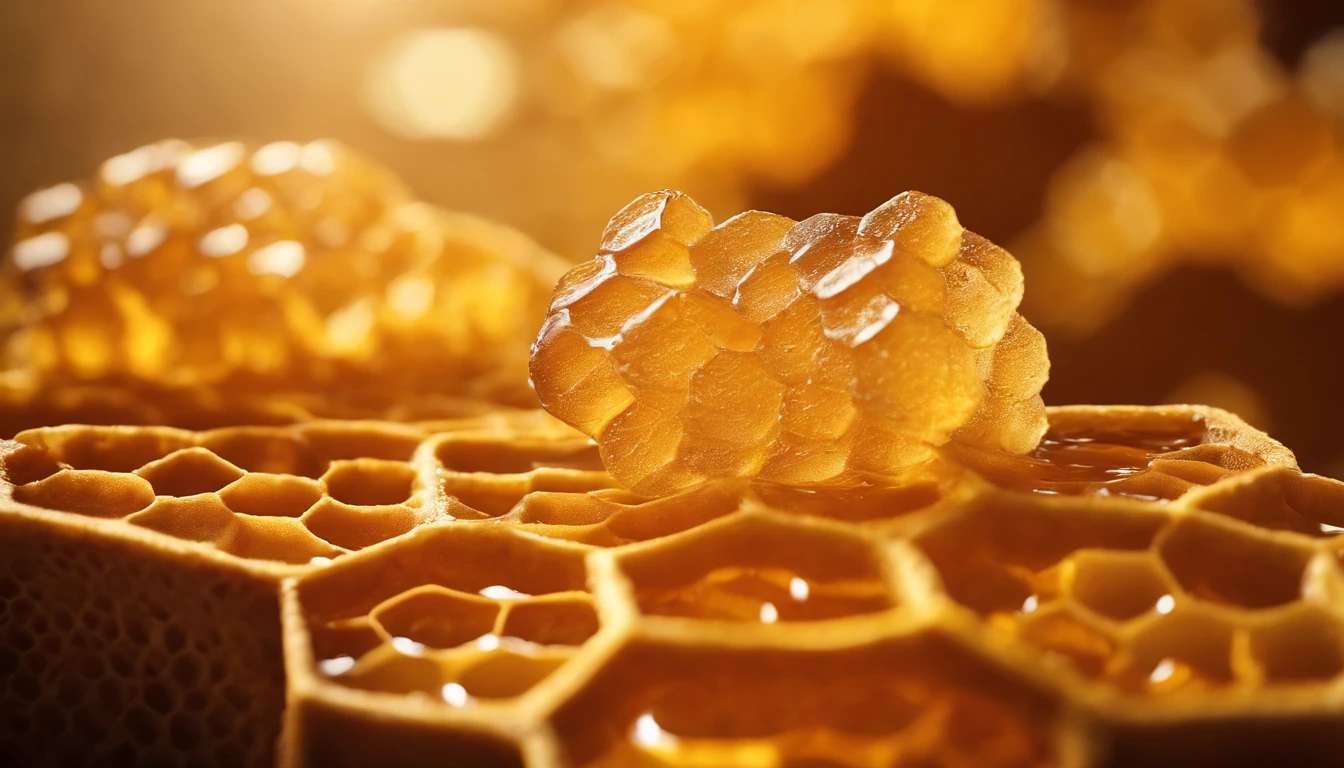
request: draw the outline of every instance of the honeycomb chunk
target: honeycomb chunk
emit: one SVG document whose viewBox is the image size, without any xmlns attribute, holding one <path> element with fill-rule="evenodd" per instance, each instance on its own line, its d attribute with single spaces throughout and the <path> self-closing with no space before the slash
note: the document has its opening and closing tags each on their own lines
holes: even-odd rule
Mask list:
<svg viewBox="0 0 1344 768">
<path fill-rule="evenodd" d="M 963 229 L 946 201 L 916 192 L 904 192 L 861 218 L 822 213 L 800 222 L 752 210 L 714 226 L 709 214 L 683 193 L 664 191 L 642 195 L 611 219 L 596 259 L 571 270 L 557 285 L 547 319 L 532 349 L 531 376 L 538 395 L 548 411 L 596 439 L 610 474 L 641 495 L 667 494 L 713 478 L 742 477 L 800 486 L 840 484 L 861 476 L 889 476 L 929 458 L 932 449 L 954 439 L 992 450 L 1023 454 L 1036 446 L 1047 424 L 1039 393 L 1049 367 L 1043 337 L 1015 312 L 1023 294 L 1020 268 L 1006 251 Z"/>
<path fill-rule="evenodd" d="M 246 401 L 248 397 L 300 397 L 319 414 L 336 416 L 355 406 L 377 415 L 415 400 L 454 395 L 527 403 L 525 344 L 543 317 L 546 295 L 564 263 L 512 229 L 419 203 L 389 171 L 333 142 L 277 142 L 250 149 L 239 142 L 203 143 L 164 141 L 109 159 L 93 181 L 35 193 L 20 209 L 15 243 L 0 275 L 7 330 L 16 330 L 8 352 L 9 366 L 29 369 L 40 387 L 94 383 L 128 388 L 134 400 L 159 400 L 162 392 L 205 387 L 207 400 Z"/>
</svg>

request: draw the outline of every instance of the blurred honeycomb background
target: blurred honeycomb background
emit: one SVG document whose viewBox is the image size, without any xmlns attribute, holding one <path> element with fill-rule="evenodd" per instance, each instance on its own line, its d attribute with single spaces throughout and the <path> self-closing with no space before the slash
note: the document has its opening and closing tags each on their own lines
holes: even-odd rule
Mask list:
<svg viewBox="0 0 1344 768">
<path fill-rule="evenodd" d="M 682 0 L 240 0 L 230 3 L 48 1 L 0 4 L 0 210 L 12 211 L 32 189 L 87 176 L 106 158 L 165 137 L 238 137 L 253 141 L 334 137 L 389 165 L 425 200 L 514 224 L 572 261 L 590 257 L 606 219 L 637 194 L 664 186 L 684 189 L 722 219 L 750 206 L 801 218 L 819 210 L 858 214 L 909 188 L 951 200 L 967 227 L 1011 248 L 1028 274 L 1025 315 L 1049 336 L 1053 364 L 1048 403 L 1203 402 L 1230 408 L 1295 448 L 1304 469 L 1344 477 L 1344 46 L 1344 4 L 1334 0 Z M 14 218 L 5 216 L 0 231 L 9 240 Z"/>
</svg>

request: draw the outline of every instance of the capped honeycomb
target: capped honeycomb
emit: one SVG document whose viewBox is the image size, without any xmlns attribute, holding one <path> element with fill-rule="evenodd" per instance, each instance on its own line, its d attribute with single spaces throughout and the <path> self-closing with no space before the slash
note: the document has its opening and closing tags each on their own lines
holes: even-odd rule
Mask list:
<svg viewBox="0 0 1344 768">
<path fill-rule="evenodd" d="M 127 389 L 140 402 L 191 398 L 179 392 L 207 389 L 211 398 L 227 402 L 299 400 L 295 406 L 333 417 L 384 415 L 396 405 L 456 395 L 527 404 L 525 343 L 544 315 L 545 296 L 564 263 L 514 230 L 463 214 L 441 210 L 417 201 L 387 170 L 333 142 L 278 142 L 250 148 L 241 143 L 164 141 L 107 160 L 92 181 L 62 184 L 31 194 L 19 207 L 16 235 L 0 276 L 11 366 L 28 370 L 39 392 L 57 385 L 97 384 Z"/>
<path fill-rule="evenodd" d="M 641 495 L 658 496 L 720 477 L 743 477 L 789 485 L 843 484 L 858 476 L 887 474 L 925 461 L 949 439 L 1020 455 L 1035 446 L 1046 426 L 1040 393 L 1049 366 L 1043 337 L 1015 311 L 1023 292 L 1020 268 L 1008 253 L 961 227 L 951 205 L 915 191 L 899 195 L 861 218 L 822 213 L 801 222 L 752 210 L 714 226 L 710 214 L 681 192 L 665 191 L 640 196 L 615 216 L 603 234 L 599 255 L 562 277 L 533 350 L 530 376 L 546 410 L 597 440 L 605 466 L 618 481 Z"/>
</svg>

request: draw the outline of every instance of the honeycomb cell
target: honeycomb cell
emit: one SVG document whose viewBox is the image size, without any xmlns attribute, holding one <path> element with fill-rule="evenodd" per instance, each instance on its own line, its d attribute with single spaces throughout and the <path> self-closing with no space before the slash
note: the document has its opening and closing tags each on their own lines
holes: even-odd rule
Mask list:
<svg viewBox="0 0 1344 768">
<path fill-rule="evenodd" d="M 1154 616 L 1138 628 L 1128 645 L 1131 660 L 1127 668 L 1118 669 L 1115 675 L 1118 684 L 1135 692 L 1160 695 L 1183 691 L 1215 689 L 1229 685 L 1245 674 L 1244 666 L 1238 663 L 1236 625 L 1228 618 L 1198 605 L 1179 605 L 1168 613 Z"/>
<path fill-rule="evenodd" d="M 781 648 L 718 648 L 695 644 L 661 646 L 635 641 L 612 657 L 551 718 L 567 764 L 578 766 L 654 765 L 870 765 L 909 764 L 1044 765 L 1056 760 L 1050 731 L 1054 705 L 1047 698 L 936 636 L 919 636 L 837 650 L 794 651 Z"/>
<path fill-rule="evenodd" d="M 1334 680 L 1344 669 L 1344 638 L 1337 615 L 1317 606 L 1294 606 L 1288 611 L 1249 630 L 1250 651 L 1267 681 L 1285 683 Z"/>
<path fill-rule="evenodd" d="M 1120 552 L 1136 558 L 1150 549 L 1169 518 L 1158 510 L 1137 508 L 1097 509 L 1085 503 L 1054 505 L 1037 504 L 1034 496 L 981 502 L 916 536 L 915 541 L 936 567 L 951 598 L 983 615 L 1012 617 L 1031 612 L 1056 599 L 1074 600 L 1069 590 L 1080 587 L 1087 599 L 1112 612 L 1125 610 L 1123 601 L 1101 594 L 1088 571 L 1099 566 L 1098 558 L 1118 557 Z M 1135 580 L 1115 589 L 1124 589 L 1135 602 L 1134 590 L 1146 599 L 1152 588 L 1151 572 L 1146 569 L 1112 569 L 1110 576 L 1128 576 Z"/>
<path fill-rule="evenodd" d="M 610 487 L 614 483 L 603 469 L 595 448 L 589 439 L 577 433 L 526 433 L 511 435 L 509 440 L 501 440 L 498 432 L 465 432 L 444 434 L 432 442 L 432 451 L 438 463 L 436 475 L 440 492 L 449 498 L 449 515 L 461 519 L 480 519 L 503 516 L 533 493 L 553 493 L 564 498 Z"/>
<path fill-rule="evenodd" d="M 880 559 L 867 542 L 823 526 L 777 520 L 749 513 L 741 513 L 679 535 L 623 550 L 617 557 L 618 568 L 631 581 L 639 610 L 646 615 L 676 616 L 767 624 L 780 622 L 815 621 L 881 611 L 896 603 L 885 587 Z"/>
<path fill-rule="evenodd" d="M 321 479 L 332 499 L 349 505 L 364 506 L 393 505 L 408 501 L 412 495 L 412 487 L 415 477 L 414 470 L 406 463 L 367 459 L 332 461 Z"/>
<path fill-rule="evenodd" d="M 194 447 L 179 450 L 163 458 L 145 465 L 135 471 L 136 475 L 148 481 L 158 496 L 187 496 L 217 492 L 245 475 L 243 471 L 204 448 Z"/>
<path fill-rule="evenodd" d="M 77 201 L 73 206 L 22 205 L 11 259 L 5 260 L 6 325 L 16 329 L 10 365 L 31 370 L 44 387 L 115 382 L 149 401 L 184 388 L 209 387 L 217 407 L 245 412 L 254 398 L 293 402 L 336 417 L 351 410 L 378 417 L 423 399 L 454 395 L 527 403 L 525 345 L 544 313 L 546 295 L 564 263 L 512 229 L 417 202 L 388 171 L 332 141 L 274 143 L 251 149 L 238 142 L 196 143 L 164 141 L 107 160 L 94 180 L 52 188 Z M 29 200 L 53 200 L 50 189 Z"/>
<path fill-rule="evenodd" d="M 1312 554 L 1309 549 L 1294 542 L 1267 540 L 1222 519 L 1188 517 L 1175 520 L 1156 542 L 1156 549 L 1167 568 L 1184 590 L 1199 600 L 1242 608 L 1255 609 L 1284 605 L 1300 599 L 1305 571 Z M 1253 568 L 1244 567 L 1246 563 L 1255 563 Z"/>
<path fill-rule="evenodd" d="M 821 214 L 796 223 L 779 216 L 748 211 L 713 228 L 709 214 L 680 192 L 664 191 L 640 196 L 611 220 L 596 259 L 571 271 L 557 285 L 546 321 L 533 347 L 532 382 L 546 409 L 597 441 L 606 467 L 619 482 L 643 495 L 665 495 L 713 478 L 748 477 L 790 485 L 844 485 L 864 476 L 888 477 L 931 458 L 930 449 L 956 438 L 992 451 L 1029 452 L 1044 432 L 1045 418 L 1039 395 L 1048 362 L 1042 337 L 1014 312 L 1023 292 L 1020 268 L 1008 253 L 962 228 L 948 203 L 914 191 L 899 195 L 861 218 Z"/>
</svg>

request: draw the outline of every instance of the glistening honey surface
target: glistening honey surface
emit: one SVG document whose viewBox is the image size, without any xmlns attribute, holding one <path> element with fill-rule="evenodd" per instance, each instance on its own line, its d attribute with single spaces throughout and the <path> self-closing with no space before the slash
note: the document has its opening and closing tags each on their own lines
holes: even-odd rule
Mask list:
<svg viewBox="0 0 1344 768">
<path fill-rule="evenodd" d="M 1192 485 L 1205 484 L 1227 473 L 1227 469 L 1209 462 L 1210 456 L 1180 452 L 1203 445 L 1209 429 L 1201 417 L 1167 419 L 1163 424 L 1146 429 L 1108 430 L 1100 426 L 1091 429 L 1051 428 L 1033 451 L 1023 457 L 956 450 L 956 456 L 995 484 L 1008 489 L 1051 495 L 1119 495 L 1154 501 L 1176 499 Z M 1173 475 L 1170 471 L 1177 465 L 1154 463 L 1162 459 L 1175 459 L 1187 470 Z M 1239 451 L 1249 463 L 1264 464 L 1263 460 Z M 1235 448 L 1216 446 L 1218 450 L 1237 451 Z"/>
<path fill-rule="evenodd" d="M 764 623 L 822 620 L 881 610 L 890 605 L 884 586 L 874 578 L 824 579 L 809 579 L 783 568 L 720 567 L 707 573 L 693 583 L 667 588 L 649 586 L 636 588 L 636 599 L 643 613 Z"/>
<path fill-rule="evenodd" d="M 837 766 L 860 768 L 906 764 L 1021 766 L 1049 764 L 1051 749 L 1038 725 L 1049 706 L 1022 690 L 1007 686 L 997 673 L 977 665 L 952 646 L 926 639 L 856 649 L 849 653 L 808 653 L 777 649 L 750 651 L 634 647 L 622 652 L 557 713 L 554 723 L 571 764 L 590 768 L 634 765 Z M 975 676 L 977 691 L 964 684 L 970 678 L 948 673 L 965 662 L 964 673 Z"/>
</svg>

